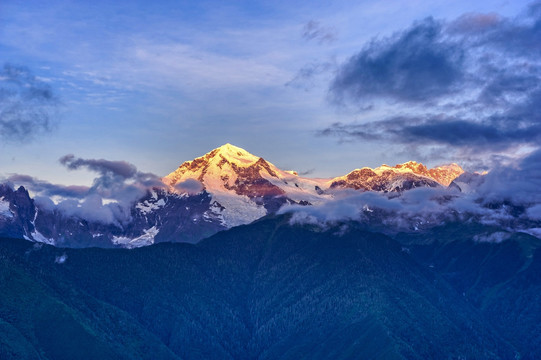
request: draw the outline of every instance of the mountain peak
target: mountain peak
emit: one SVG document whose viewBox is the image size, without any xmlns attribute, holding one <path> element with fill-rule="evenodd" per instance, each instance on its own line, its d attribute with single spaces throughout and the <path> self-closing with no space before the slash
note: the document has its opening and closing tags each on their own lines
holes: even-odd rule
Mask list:
<svg viewBox="0 0 541 360">
<path fill-rule="evenodd" d="M 215 149 L 222 150 L 235 151 L 246 152 L 246 150 L 234 145 L 230 143 L 227 143 Z"/>
<path fill-rule="evenodd" d="M 218 156 L 219 157 L 237 165 L 238 166 L 248 166 L 258 161 L 260 158 L 237 146 L 227 143 L 206 154 L 205 156 L 214 157 Z"/>
<path fill-rule="evenodd" d="M 214 169 L 213 173 L 219 177 L 227 175 L 227 171 L 224 165 L 228 164 L 228 168 L 232 167 L 241 168 L 248 167 L 258 162 L 260 158 L 239 147 L 227 143 L 191 161 L 187 161 L 181 164 L 178 169 L 166 176 L 164 180 L 167 184 L 172 185 L 189 178 L 203 181 L 204 175 L 208 173 L 210 169 Z"/>
</svg>

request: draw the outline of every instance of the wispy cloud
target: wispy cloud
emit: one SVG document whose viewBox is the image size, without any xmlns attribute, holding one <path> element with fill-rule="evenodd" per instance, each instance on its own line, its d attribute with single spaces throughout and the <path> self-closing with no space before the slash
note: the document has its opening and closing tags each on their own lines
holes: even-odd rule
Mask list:
<svg viewBox="0 0 541 360">
<path fill-rule="evenodd" d="M 284 85 L 289 86 L 296 88 L 301 88 L 305 90 L 309 90 L 316 86 L 316 78 L 321 75 L 329 73 L 336 70 L 337 66 L 335 62 L 331 61 L 326 61 L 322 62 L 313 62 L 305 64 L 302 68 L 298 70 L 294 77 Z"/>
<path fill-rule="evenodd" d="M 25 141 L 30 140 L 40 133 L 48 132 L 54 127 L 59 103 L 58 96 L 47 82 L 34 76 L 26 67 L 5 64 L 0 71 L 0 137 L 6 141 Z"/>
<path fill-rule="evenodd" d="M 25 187 L 31 191 L 41 196 L 52 197 L 57 196 L 65 198 L 73 198 L 82 199 L 89 193 L 90 187 L 82 185 L 71 185 L 53 184 L 47 181 L 41 180 L 33 176 L 18 174 L 12 174 L 5 178 L 4 181 Z"/>
<path fill-rule="evenodd" d="M 120 176 L 125 179 L 133 177 L 138 172 L 134 165 L 124 161 L 111 161 L 103 159 L 89 159 L 77 158 L 71 153 L 60 158 L 59 162 L 70 170 L 76 170 L 81 168 L 85 168 L 99 173 L 103 176 L 109 174 Z"/>
<path fill-rule="evenodd" d="M 305 24 L 302 31 L 302 36 L 304 40 L 311 41 L 316 41 L 320 44 L 331 43 L 335 41 L 337 37 L 336 29 L 329 27 L 323 26 L 319 21 L 311 20 Z"/>
</svg>

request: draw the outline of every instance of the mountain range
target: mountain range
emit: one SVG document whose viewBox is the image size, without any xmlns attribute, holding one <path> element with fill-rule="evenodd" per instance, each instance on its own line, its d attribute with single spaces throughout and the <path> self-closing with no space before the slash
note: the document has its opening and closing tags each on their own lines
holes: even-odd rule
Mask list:
<svg viewBox="0 0 541 360">
<path fill-rule="evenodd" d="M 128 204 L 129 220 L 119 223 L 86 219 L 83 211 L 69 213 L 32 198 L 26 189 L 5 183 L 0 188 L 0 359 L 319 359 L 541 359 L 541 225 L 519 202 L 481 198 L 494 181 L 482 174 L 468 173 L 455 164 L 429 169 L 417 162 L 355 170 L 343 176 L 326 179 L 303 178 L 228 143 L 196 159 L 182 163 L 177 170 L 162 178 L 159 186 L 148 187 L 143 196 Z"/>
<path fill-rule="evenodd" d="M 41 206 L 34 201 L 23 187 L 15 189 L 9 184 L 0 185 L 0 235 L 27 239 L 58 246 L 77 247 L 95 246 L 102 247 L 138 247 L 160 242 L 196 242 L 217 232 L 254 221 L 264 216 L 275 213 L 285 205 L 298 205 L 303 206 L 318 205 L 333 199 L 343 191 L 352 190 L 363 192 L 393 193 L 398 195 L 405 191 L 422 187 L 443 188 L 451 186 L 459 187 L 452 181 L 465 172 L 459 165 L 454 164 L 428 169 L 422 164 L 411 161 L 394 167 L 383 165 L 374 169 L 366 167 L 354 170 L 346 175 L 328 179 L 301 177 L 294 171 L 284 171 L 267 161 L 231 144 L 226 144 L 198 158 L 182 163 L 179 168 L 162 178 L 163 186 L 148 189 L 144 196 L 129 204 L 127 221 L 113 223 L 88 219 L 81 215 L 67 214 L 58 208 Z"/>
</svg>

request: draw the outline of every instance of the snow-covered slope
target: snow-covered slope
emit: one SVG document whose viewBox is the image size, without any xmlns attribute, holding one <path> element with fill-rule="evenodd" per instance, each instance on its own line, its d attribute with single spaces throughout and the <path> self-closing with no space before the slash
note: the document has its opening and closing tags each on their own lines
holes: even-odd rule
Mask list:
<svg viewBox="0 0 541 360">
<path fill-rule="evenodd" d="M 13 218 L 14 214 L 13 213 L 10 209 L 10 205 L 9 201 L 5 200 L 3 195 L 1 198 L 0 196 L 0 217 L 9 218 Z"/>
</svg>

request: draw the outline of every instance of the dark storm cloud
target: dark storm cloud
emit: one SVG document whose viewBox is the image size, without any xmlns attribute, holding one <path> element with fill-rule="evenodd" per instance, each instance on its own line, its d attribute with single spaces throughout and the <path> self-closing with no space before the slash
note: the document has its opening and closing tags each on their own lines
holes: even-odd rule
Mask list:
<svg viewBox="0 0 541 360">
<path fill-rule="evenodd" d="M 59 102 L 57 96 L 49 85 L 32 74 L 28 68 L 6 64 L 0 71 L 0 137 L 8 141 L 25 141 L 31 139 L 38 134 L 49 131 L 53 128 L 56 113 Z"/>
<path fill-rule="evenodd" d="M 335 29 L 327 27 L 322 26 L 320 22 L 315 20 L 311 20 L 305 24 L 302 31 L 302 36 L 304 40 L 311 41 L 316 41 L 321 44 L 326 43 L 333 43 L 336 39 L 336 33 Z"/>
<path fill-rule="evenodd" d="M 508 150 L 520 145 L 539 146 L 541 138 L 541 27 L 541 2 L 531 4 L 521 16 L 511 19 L 494 14 L 468 14 L 450 22 L 429 19 L 413 24 L 410 28 L 386 38 L 375 38 L 362 50 L 340 66 L 330 86 L 330 96 L 339 103 L 349 103 L 365 109 L 378 110 L 383 100 L 400 107 L 400 113 L 391 109 L 387 117 L 379 115 L 364 123 L 334 124 L 320 131 L 320 135 L 336 136 L 343 140 L 385 140 L 409 146 L 441 145 L 456 149 L 480 151 Z"/>
<path fill-rule="evenodd" d="M 398 33 L 387 39 L 374 39 L 365 48 L 342 65 L 332 83 L 330 90 L 338 101 L 351 100 L 362 105 L 381 97 L 395 100 L 416 102 L 442 96 L 458 90 L 457 85 L 464 77 L 463 69 L 464 57 L 463 50 L 459 43 L 447 40 L 444 35 L 443 24 L 429 17 L 403 32 Z"/>
</svg>

